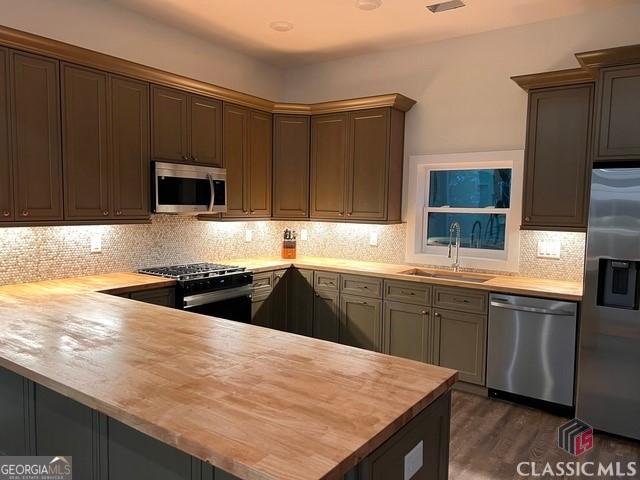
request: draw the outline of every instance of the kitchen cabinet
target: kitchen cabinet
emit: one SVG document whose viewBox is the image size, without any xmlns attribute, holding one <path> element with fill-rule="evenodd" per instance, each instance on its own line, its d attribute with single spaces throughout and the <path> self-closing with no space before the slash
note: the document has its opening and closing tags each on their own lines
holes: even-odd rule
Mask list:
<svg viewBox="0 0 640 480">
<path fill-rule="evenodd" d="M 14 220 L 13 196 L 12 167 L 10 146 L 9 125 L 9 68 L 8 64 L 9 52 L 7 48 L 0 48 L 0 223 Z"/>
<path fill-rule="evenodd" d="M 148 102 L 148 86 L 143 83 L 72 65 L 62 64 L 63 156 L 65 194 L 64 198 L 65 218 L 71 220 L 145 219 L 149 217 Z"/>
<path fill-rule="evenodd" d="M 289 277 L 288 290 L 288 298 L 287 331 L 298 334 L 308 336 L 312 336 L 313 330 L 313 305 L 314 301 L 313 284 L 313 271 L 293 268 L 288 273 Z"/>
<path fill-rule="evenodd" d="M 356 296 L 352 295 L 342 294 L 340 297 L 340 317 L 338 341 L 344 344 L 378 352 L 382 350 L 382 300 Z"/>
<path fill-rule="evenodd" d="M 33 403 L 30 399 L 33 392 L 32 386 L 23 377 L 0 367 L 0 426 L 0 456 L 23 456 L 33 454 L 31 433 L 33 426 Z"/>
<path fill-rule="evenodd" d="M 273 328 L 273 321 L 270 297 L 273 291 L 273 272 L 263 272 L 254 275 L 254 280 L 252 286 L 253 291 L 251 301 L 251 324 L 261 326 L 268 328 Z"/>
<path fill-rule="evenodd" d="M 266 218 L 271 216 L 271 179 L 272 157 L 272 115 L 229 104 L 224 104 L 224 166 L 227 170 L 227 203 L 228 211 L 221 215 L 226 218 Z"/>
<path fill-rule="evenodd" d="M 435 363 L 434 354 L 433 335 L 434 331 L 430 308 L 425 306 L 409 304 L 391 301 L 384 301 L 384 330 L 383 352 L 389 354 L 427 363 Z"/>
<path fill-rule="evenodd" d="M 64 199 L 65 219 L 80 220 L 108 217 L 110 213 L 110 183 L 109 179 L 110 169 L 108 158 L 108 132 L 107 91 L 108 77 L 106 73 L 66 64 L 61 64 L 62 92 L 62 115 L 64 182 L 65 192 Z"/>
<path fill-rule="evenodd" d="M 314 293 L 313 314 L 313 337 L 334 342 L 339 342 L 340 304 L 340 296 L 338 290 L 326 289 L 316 289 Z"/>
<path fill-rule="evenodd" d="M 308 116 L 300 116 L 281 114 L 276 114 L 273 118 L 274 129 L 273 134 L 274 149 L 273 166 L 273 218 L 305 218 L 309 216 L 309 179 L 310 121 Z"/>
<path fill-rule="evenodd" d="M 168 288 L 163 288 L 139 291 L 130 293 L 129 298 L 131 299 L 147 303 L 171 308 L 175 308 L 176 304 L 175 295 L 175 288 L 170 287 Z"/>
<path fill-rule="evenodd" d="M 186 163 L 194 163 L 218 167 L 222 166 L 222 103 L 214 99 L 190 94 L 186 92 L 157 86 L 152 86 L 152 156 L 153 160 Z"/>
<path fill-rule="evenodd" d="M 591 137 L 593 110 L 593 84 L 581 84 L 565 87 L 557 87 L 532 90 L 529 95 L 529 104 L 525 161 L 525 171 L 522 228 L 538 230 L 569 230 L 586 231 L 588 204 L 588 184 L 590 179 L 591 161 Z"/>
<path fill-rule="evenodd" d="M 279 270 L 274 272 L 273 273 L 273 291 L 270 296 L 269 300 L 271 310 L 272 324 L 271 328 L 283 331 L 287 330 L 288 318 L 288 287 L 290 279 L 289 274 L 287 270 Z"/>
<path fill-rule="evenodd" d="M 487 326 L 487 316 L 456 311 L 433 308 L 434 326 L 436 330 L 437 348 L 435 354 L 438 365 L 459 370 L 459 380 L 480 385 L 485 385 L 486 363 Z"/>
<path fill-rule="evenodd" d="M 615 161 L 636 160 L 640 159 L 640 64 L 604 68 L 600 71 L 598 83 L 598 124 L 597 145 L 595 159 L 601 161 Z"/>
<path fill-rule="evenodd" d="M 55 221 L 63 219 L 63 192 L 61 147 L 59 65 L 58 61 L 44 57 L 10 50 L 10 98 L 13 177 L 15 220 L 21 222 Z"/>
</svg>

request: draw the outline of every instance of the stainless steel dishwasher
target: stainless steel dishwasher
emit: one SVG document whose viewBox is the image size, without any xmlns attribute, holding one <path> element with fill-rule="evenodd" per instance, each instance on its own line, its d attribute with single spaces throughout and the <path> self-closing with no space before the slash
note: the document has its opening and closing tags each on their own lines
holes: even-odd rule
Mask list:
<svg viewBox="0 0 640 480">
<path fill-rule="evenodd" d="M 577 303 L 498 294 L 491 294 L 488 329 L 487 382 L 490 396 L 526 402 L 572 414 L 574 402 L 577 314 Z"/>
</svg>

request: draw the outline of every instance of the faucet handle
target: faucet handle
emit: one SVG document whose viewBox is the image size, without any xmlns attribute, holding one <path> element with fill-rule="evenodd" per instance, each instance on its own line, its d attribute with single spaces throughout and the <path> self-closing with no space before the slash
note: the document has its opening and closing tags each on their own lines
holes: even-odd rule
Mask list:
<svg viewBox="0 0 640 480">
<path fill-rule="evenodd" d="M 452 243 L 450 242 L 448 246 L 448 258 L 452 258 Z"/>
</svg>

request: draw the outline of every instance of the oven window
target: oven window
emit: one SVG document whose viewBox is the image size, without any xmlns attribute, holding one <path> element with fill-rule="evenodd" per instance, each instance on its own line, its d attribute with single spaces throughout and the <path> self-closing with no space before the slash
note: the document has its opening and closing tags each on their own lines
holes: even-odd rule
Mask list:
<svg viewBox="0 0 640 480">
<path fill-rule="evenodd" d="M 211 196 L 211 187 L 208 179 L 199 179 L 162 176 L 158 178 L 158 202 L 162 205 L 209 205 Z"/>
</svg>

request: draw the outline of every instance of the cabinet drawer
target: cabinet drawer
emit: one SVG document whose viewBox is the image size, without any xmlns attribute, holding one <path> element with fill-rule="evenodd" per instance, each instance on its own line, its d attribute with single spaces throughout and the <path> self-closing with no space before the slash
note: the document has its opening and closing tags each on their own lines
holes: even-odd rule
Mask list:
<svg viewBox="0 0 640 480">
<path fill-rule="evenodd" d="M 340 275 L 337 273 L 318 271 L 314 271 L 314 288 L 319 288 L 328 290 L 332 290 L 339 291 L 339 285 Z"/>
<path fill-rule="evenodd" d="M 488 310 L 488 293 L 461 288 L 435 286 L 433 296 L 433 306 L 435 307 L 453 310 L 486 315 Z"/>
<path fill-rule="evenodd" d="M 432 290 L 432 286 L 416 282 L 408 282 L 389 280 L 385 280 L 384 285 L 384 292 L 385 300 L 422 305 L 426 306 L 431 304 Z"/>
<path fill-rule="evenodd" d="M 151 304 L 174 308 L 175 306 L 175 288 L 162 288 L 160 289 L 156 289 L 136 292 L 132 292 L 130 295 L 131 299 Z"/>
<path fill-rule="evenodd" d="M 273 272 L 264 272 L 262 273 L 254 274 L 253 282 L 252 286 L 255 294 L 262 293 L 269 293 L 273 288 Z"/>
<path fill-rule="evenodd" d="M 345 294 L 350 294 L 369 297 L 372 298 L 382 298 L 382 280 L 376 278 L 351 275 L 342 275 L 341 282 L 341 292 Z"/>
</svg>

